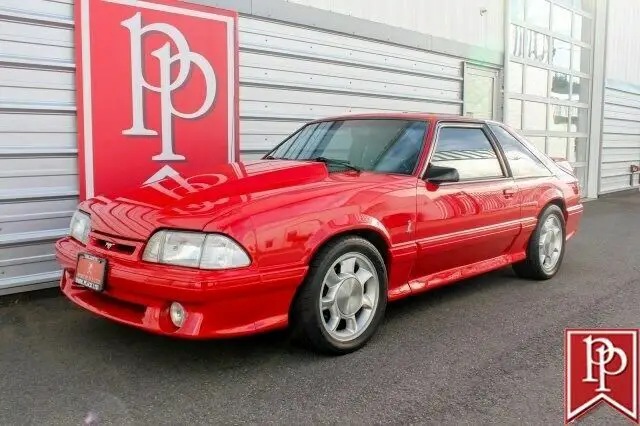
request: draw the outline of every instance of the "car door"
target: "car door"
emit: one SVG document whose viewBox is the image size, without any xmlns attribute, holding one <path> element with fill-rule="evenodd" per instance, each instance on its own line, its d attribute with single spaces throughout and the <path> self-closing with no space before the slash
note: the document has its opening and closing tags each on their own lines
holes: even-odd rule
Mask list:
<svg viewBox="0 0 640 426">
<path fill-rule="evenodd" d="M 415 279 L 492 259 L 496 259 L 508 252 L 521 229 L 520 220 L 521 215 L 518 191 L 500 151 L 493 141 L 486 126 L 481 123 L 440 123 L 436 130 L 426 167 L 440 166 L 457 168 L 460 181 L 437 184 L 423 180 L 418 184 L 416 235 L 418 247 L 418 258 L 412 275 Z"/>
</svg>

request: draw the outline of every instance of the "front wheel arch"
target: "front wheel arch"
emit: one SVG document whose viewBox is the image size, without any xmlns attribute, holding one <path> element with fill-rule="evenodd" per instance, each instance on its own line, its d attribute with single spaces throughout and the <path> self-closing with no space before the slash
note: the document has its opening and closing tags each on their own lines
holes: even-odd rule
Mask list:
<svg viewBox="0 0 640 426">
<path fill-rule="evenodd" d="M 380 231 L 369 228 L 354 228 L 336 233 L 322 240 L 312 251 L 307 263 L 310 264 L 322 249 L 324 247 L 332 242 L 345 237 L 352 236 L 360 237 L 368 241 L 374 245 L 384 260 L 387 268 L 389 267 L 390 247 L 387 237 Z"/>
<path fill-rule="evenodd" d="M 314 260 L 322 250 L 323 248 L 336 241 L 350 236 L 354 236 L 362 238 L 370 242 L 379 252 L 383 259 L 387 274 L 388 279 L 390 255 L 388 242 L 384 235 L 379 231 L 369 228 L 356 228 L 339 232 L 324 239 L 318 244 L 314 248 L 306 263 L 308 267 Z M 290 320 L 295 315 L 293 311 L 295 307 L 302 288 L 309 274 L 309 270 L 298 287 L 290 303 L 288 315 Z"/>
</svg>

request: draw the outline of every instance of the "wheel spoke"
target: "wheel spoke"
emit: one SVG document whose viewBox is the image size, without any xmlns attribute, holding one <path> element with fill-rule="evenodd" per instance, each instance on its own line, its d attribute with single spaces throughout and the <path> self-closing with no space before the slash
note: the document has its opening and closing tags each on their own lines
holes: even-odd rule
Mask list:
<svg viewBox="0 0 640 426">
<path fill-rule="evenodd" d="M 334 287 L 341 282 L 341 279 L 332 267 L 325 278 L 325 284 L 330 288 Z"/>
<path fill-rule="evenodd" d="M 329 289 L 326 296 L 325 296 L 321 299 L 321 303 L 322 309 L 323 310 L 329 309 L 335 305 L 335 297 L 337 293 L 337 286 L 333 286 L 335 287 Z"/>
<path fill-rule="evenodd" d="M 355 257 L 351 257 L 344 260 L 340 263 L 340 271 L 342 274 L 347 273 L 352 273 L 352 275 L 355 271 L 356 258 Z"/>
<path fill-rule="evenodd" d="M 373 308 L 373 304 L 371 298 L 366 294 L 363 295 L 362 303 L 363 301 L 362 307 L 365 309 L 371 309 Z"/>
<path fill-rule="evenodd" d="M 540 237 L 539 244 L 540 246 L 544 246 L 546 243 L 548 235 L 548 233 L 546 232 L 543 232 Z M 543 230 L 544 231 L 544 227 Z"/>
<path fill-rule="evenodd" d="M 355 315 L 351 315 L 351 316 L 345 318 L 346 326 L 346 330 L 350 332 L 350 333 L 354 333 L 356 332 L 358 327 L 357 322 Z"/>
<path fill-rule="evenodd" d="M 332 313 L 330 318 L 328 322 L 327 321 L 327 326 L 330 331 L 336 331 L 337 328 L 340 322 L 340 317 L 337 315 L 335 315 Z"/>
<path fill-rule="evenodd" d="M 360 267 L 360 269 L 355 273 L 356 277 L 360 283 L 364 285 L 373 275 L 371 272 L 362 267 Z"/>
</svg>

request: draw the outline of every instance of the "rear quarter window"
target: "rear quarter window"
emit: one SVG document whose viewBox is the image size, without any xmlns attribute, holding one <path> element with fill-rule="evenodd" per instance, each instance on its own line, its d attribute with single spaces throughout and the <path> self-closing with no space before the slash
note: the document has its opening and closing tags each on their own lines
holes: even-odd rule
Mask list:
<svg viewBox="0 0 640 426">
<path fill-rule="evenodd" d="M 501 147 L 510 166 L 514 178 L 540 177 L 549 176 L 553 173 L 526 147 L 517 139 L 501 126 L 490 124 L 489 126 Z"/>
</svg>

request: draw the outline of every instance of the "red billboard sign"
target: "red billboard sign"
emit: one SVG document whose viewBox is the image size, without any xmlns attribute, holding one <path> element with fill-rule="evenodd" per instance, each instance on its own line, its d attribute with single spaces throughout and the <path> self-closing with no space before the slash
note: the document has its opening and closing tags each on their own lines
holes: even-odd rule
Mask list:
<svg viewBox="0 0 640 426">
<path fill-rule="evenodd" d="M 76 53 L 77 73 L 80 194 L 82 199 L 105 193 L 112 194 L 168 176 L 187 176 L 206 172 L 215 164 L 235 161 L 238 155 L 238 94 L 237 13 L 177 1 L 79 0 L 76 4 Z"/>
</svg>

